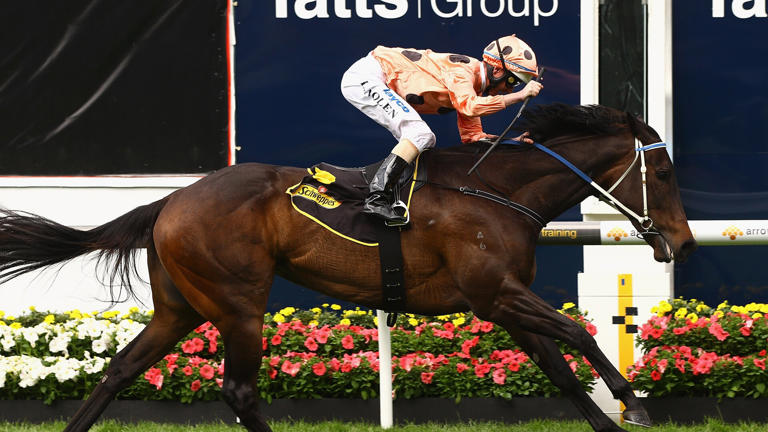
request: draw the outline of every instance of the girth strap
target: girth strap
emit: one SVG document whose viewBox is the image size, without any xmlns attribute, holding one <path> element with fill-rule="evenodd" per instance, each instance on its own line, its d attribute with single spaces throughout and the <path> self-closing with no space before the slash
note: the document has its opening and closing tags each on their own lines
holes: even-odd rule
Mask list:
<svg viewBox="0 0 768 432">
<path fill-rule="evenodd" d="M 401 227 L 389 227 L 379 231 L 379 250 L 381 273 L 383 292 L 383 305 L 382 309 L 388 312 L 387 326 L 393 327 L 397 318 L 397 312 L 401 312 L 405 310 L 406 301 L 405 290 L 405 282 L 403 268 L 403 259 L 401 245 Z"/>
</svg>

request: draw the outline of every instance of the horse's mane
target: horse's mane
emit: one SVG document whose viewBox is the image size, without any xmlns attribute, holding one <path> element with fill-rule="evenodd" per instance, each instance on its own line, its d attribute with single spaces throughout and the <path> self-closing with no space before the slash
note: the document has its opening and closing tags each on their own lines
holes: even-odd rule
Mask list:
<svg viewBox="0 0 768 432">
<path fill-rule="evenodd" d="M 542 143 L 557 137 L 569 135 L 611 135 L 619 133 L 633 126 L 628 124 L 628 116 L 623 112 L 602 105 L 569 105 L 561 103 L 555 103 L 546 105 L 539 105 L 525 110 L 515 129 L 522 131 L 528 131 L 534 141 Z"/>
</svg>

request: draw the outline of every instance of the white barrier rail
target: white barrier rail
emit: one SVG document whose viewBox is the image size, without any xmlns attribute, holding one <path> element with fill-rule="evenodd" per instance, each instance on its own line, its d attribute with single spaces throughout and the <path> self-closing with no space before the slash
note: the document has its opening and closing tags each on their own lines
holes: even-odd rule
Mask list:
<svg viewBox="0 0 768 432">
<path fill-rule="evenodd" d="M 637 231 L 629 221 L 572 222 L 550 222 L 541 232 L 538 243 L 542 245 L 621 245 L 644 244 Z M 732 246 L 755 245 L 768 245 L 768 220 L 708 220 L 704 221 L 689 221 L 689 225 L 694 236 L 699 244 L 703 246 Z"/>
</svg>

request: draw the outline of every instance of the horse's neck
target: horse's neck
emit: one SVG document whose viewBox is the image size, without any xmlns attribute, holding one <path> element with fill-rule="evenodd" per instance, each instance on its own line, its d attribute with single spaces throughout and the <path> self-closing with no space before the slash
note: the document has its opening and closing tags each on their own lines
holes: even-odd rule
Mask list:
<svg viewBox="0 0 768 432">
<path fill-rule="evenodd" d="M 592 187 L 561 162 L 540 150 L 531 150 L 520 154 L 508 153 L 494 161 L 494 171 L 500 173 L 491 181 L 507 192 L 507 198 L 531 208 L 548 221 L 553 219 L 580 202 L 593 193 Z M 617 163 L 625 151 L 608 137 L 582 137 L 578 138 L 563 138 L 551 141 L 547 145 L 593 179 L 601 179 L 608 170 Z"/>
</svg>

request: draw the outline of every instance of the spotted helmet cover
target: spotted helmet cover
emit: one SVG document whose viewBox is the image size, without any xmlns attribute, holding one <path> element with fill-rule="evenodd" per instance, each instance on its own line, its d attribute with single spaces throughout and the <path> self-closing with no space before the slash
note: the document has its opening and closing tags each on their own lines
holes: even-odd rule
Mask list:
<svg viewBox="0 0 768 432">
<path fill-rule="evenodd" d="M 523 41 L 514 35 L 510 35 L 495 40 L 486 46 L 483 55 L 483 61 L 497 68 L 507 70 L 516 76 L 525 83 L 538 76 L 538 68 L 535 54 L 531 48 Z M 502 58 L 504 62 L 502 65 Z"/>
</svg>

